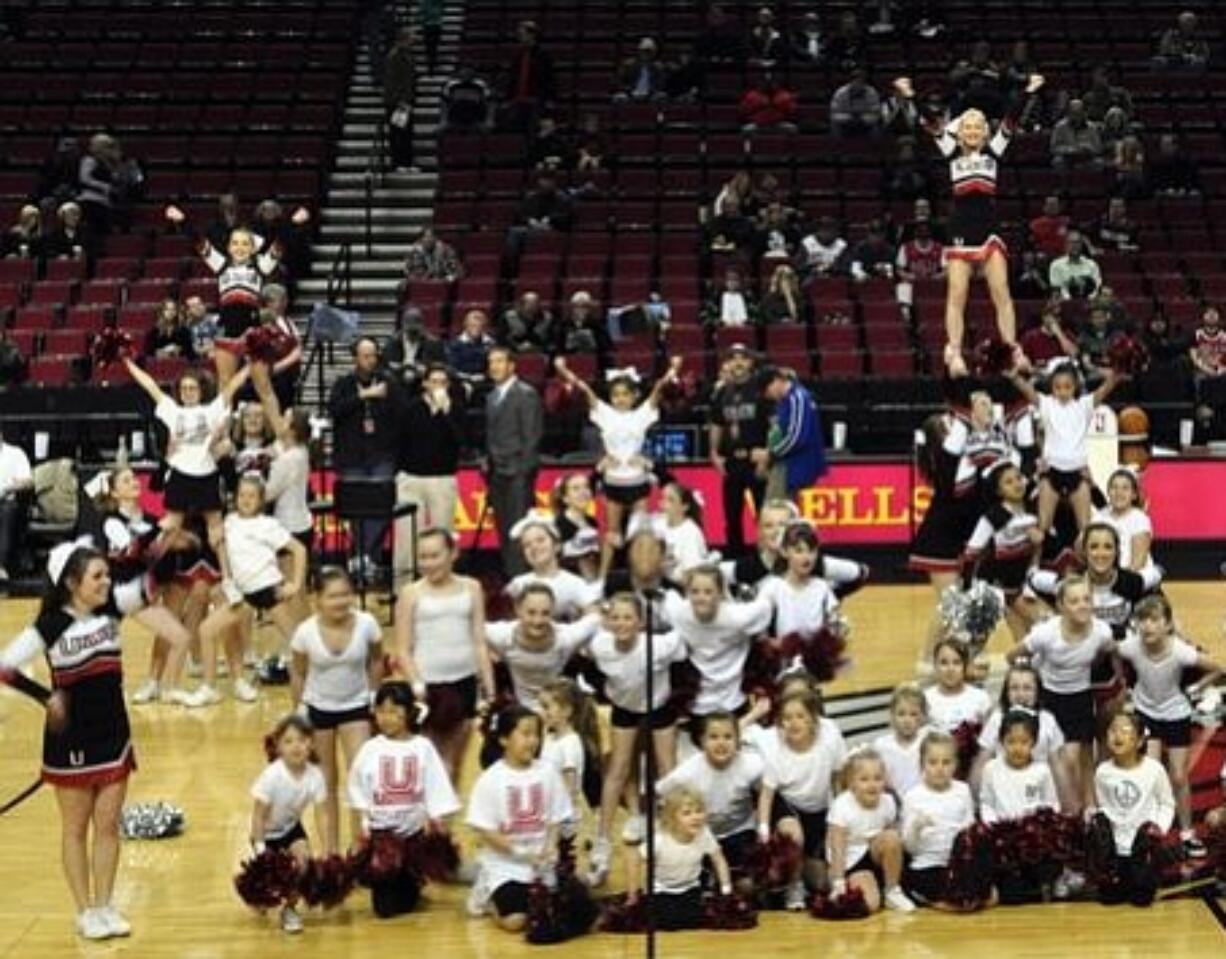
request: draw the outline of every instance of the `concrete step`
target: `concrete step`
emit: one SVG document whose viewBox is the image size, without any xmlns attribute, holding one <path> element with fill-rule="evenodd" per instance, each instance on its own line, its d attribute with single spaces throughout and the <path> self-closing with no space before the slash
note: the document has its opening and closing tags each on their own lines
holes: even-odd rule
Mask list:
<svg viewBox="0 0 1226 959">
<path fill-rule="evenodd" d="M 373 202 L 383 205 L 391 205 L 402 206 L 411 205 L 415 207 L 431 204 L 434 198 L 435 191 L 431 189 L 415 190 L 408 190 L 397 188 L 376 188 L 371 191 L 370 196 Z M 367 195 L 364 189 L 331 189 L 327 191 L 328 205 L 361 204 L 366 203 Z"/>
<path fill-rule="evenodd" d="M 438 175 L 434 173 L 401 173 L 390 171 L 384 173 L 379 183 L 382 188 L 400 190 L 423 190 L 436 191 L 438 183 Z M 331 173 L 329 180 L 329 188 L 351 188 L 356 189 L 364 187 L 366 176 L 364 172 L 338 172 Z"/>
<path fill-rule="evenodd" d="M 377 224 L 373 226 L 371 241 L 372 250 L 380 246 L 391 245 L 398 247 L 401 251 L 409 244 L 415 241 L 423 226 L 428 225 L 430 214 L 426 211 L 420 224 L 395 227 Z M 365 224 L 359 223 L 333 223 L 321 225 L 320 230 L 321 245 L 329 245 L 351 243 L 365 250 L 366 236 Z"/>
<path fill-rule="evenodd" d="M 371 246 L 368 252 L 363 242 L 360 246 L 360 255 L 375 261 L 386 260 L 394 260 L 397 264 L 402 263 L 405 253 L 406 245 L 392 242 L 383 239 L 381 234 Z M 337 255 L 341 246 L 341 242 L 324 242 L 312 246 L 313 255 L 317 262 L 324 262 L 330 265 Z M 355 246 L 355 256 L 359 251 Z"/>
<path fill-rule="evenodd" d="M 323 224 L 364 223 L 368 220 L 377 225 L 387 224 L 392 225 L 418 224 L 425 218 L 422 210 L 418 208 L 376 207 L 369 210 L 359 207 L 323 207 L 320 219 Z"/>
<path fill-rule="evenodd" d="M 382 297 L 390 300 L 393 305 L 398 291 L 398 279 L 389 279 L 353 276 L 352 287 L 355 294 L 360 293 L 367 295 L 375 294 L 375 298 Z M 299 288 L 302 294 L 321 295 L 327 290 L 327 279 L 320 276 L 299 281 Z"/>
<path fill-rule="evenodd" d="M 403 277 L 403 247 L 399 256 L 386 258 L 371 258 L 363 247 L 360 252 L 360 258 L 355 257 L 352 262 L 352 270 L 355 276 L 360 274 L 365 277 L 384 279 L 393 278 L 398 280 Z M 312 276 L 318 278 L 327 276 L 331 269 L 331 262 L 320 259 L 313 265 Z"/>
<path fill-rule="evenodd" d="M 362 171 L 368 168 L 369 162 L 369 151 L 365 154 L 337 156 L 336 161 L 336 170 L 349 172 Z M 415 158 L 416 164 L 421 170 L 428 171 L 437 170 L 438 166 L 437 160 L 433 150 L 425 147 L 418 140 Z"/>
</svg>

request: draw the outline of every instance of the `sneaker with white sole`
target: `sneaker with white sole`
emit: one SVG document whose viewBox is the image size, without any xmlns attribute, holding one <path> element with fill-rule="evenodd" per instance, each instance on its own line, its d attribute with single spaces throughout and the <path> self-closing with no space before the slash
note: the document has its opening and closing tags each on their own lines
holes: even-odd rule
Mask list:
<svg viewBox="0 0 1226 959">
<path fill-rule="evenodd" d="M 484 917 L 488 913 L 489 909 L 492 891 L 487 881 L 485 871 L 479 868 L 466 900 L 466 910 L 469 916 L 476 918 Z"/>
<path fill-rule="evenodd" d="M 807 902 L 807 893 L 803 880 L 798 880 L 788 885 L 785 896 L 785 907 L 787 911 L 802 911 L 806 908 Z"/>
<path fill-rule="evenodd" d="M 219 703 L 222 699 L 221 694 L 211 686 L 203 684 L 187 696 L 183 704 L 190 708 L 201 708 Z"/>
<path fill-rule="evenodd" d="M 1063 901 L 1076 897 L 1085 889 L 1085 879 L 1082 874 L 1066 868 L 1054 882 L 1052 886 L 1052 894 L 1054 899 Z"/>
<path fill-rule="evenodd" d="M 589 854 L 589 864 L 587 876 L 587 881 L 590 886 L 595 887 L 602 886 L 608 878 L 612 850 L 609 840 L 604 837 L 597 837 L 593 842 Z"/>
<path fill-rule="evenodd" d="M 258 700 L 259 694 L 256 688 L 244 677 L 240 677 L 234 681 L 233 688 L 234 698 L 242 702 L 250 703 Z"/>
<path fill-rule="evenodd" d="M 181 706 L 189 706 L 193 695 L 191 692 L 181 687 L 173 687 L 161 693 L 161 701 L 164 703 Z"/>
<path fill-rule="evenodd" d="M 645 818 L 640 814 L 633 814 L 626 819 L 621 836 L 622 842 L 631 845 L 639 845 L 645 840 Z"/>
<path fill-rule="evenodd" d="M 108 930 L 108 935 L 112 937 L 126 937 L 131 935 L 132 927 L 128 920 L 112 905 L 99 907 L 96 911 L 101 917 Z"/>
<path fill-rule="evenodd" d="M 78 934 L 83 938 L 89 940 L 103 940 L 110 937 L 111 933 L 105 919 L 99 909 L 87 908 L 77 915 L 76 926 Z"/>
<path fill-rule="evenodd" d="M 282 931 L 288 934 L 298 934 L 303 932 L 304 926 L 303 920 L 301 916 L 293 906 L 284 906 L 280 913 L 280 924 Z"/>
<path fill-rule="evenodd" d="M 1193 833 L 1182 838 L 1182 847 L 1186 858 L 1191 859 L 1201 859 L 1207 857 L 1208 853 L 1206 845 Z"/>
<path fill-rule="evenodd" d="M 157 680 L 152 679 L 148 679 L 135 690 L 131 698 L 131 702 L 135 705 L 143 705 L 155 702 L 160 698 L 160 686 Z"/>
<path fill-rule="evenodd" d="M 917 906 L 906 894 L 900 886 L 895 886 L 885 892 L 884 904 L 887 909 L 904 913 L 912 913 L 917 910 Z"/>
</svg>

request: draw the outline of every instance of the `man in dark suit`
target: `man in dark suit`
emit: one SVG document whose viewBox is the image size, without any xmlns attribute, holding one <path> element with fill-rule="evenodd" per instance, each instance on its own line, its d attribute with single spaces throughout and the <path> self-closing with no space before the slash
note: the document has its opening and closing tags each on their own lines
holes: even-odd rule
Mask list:
<svg viewBox="0 0 1226 959">
<path fill-rule="evenodd" d="M 488 372 L 492 387 L 485 404 L 486 474 L 489 500 L 494 512 L 500 539 L 503 568 L 508 577 L 516 575 L 526 568 L 518 547 L 510 538 L 510 528 L 535 505 L 535 481 L 539 463 L 539 449 L 543 434 L 543 409 L 537 390 L 516 378 L 514 353 L 506 347 L 496 346 L 489 351 Z"/>
</svg>

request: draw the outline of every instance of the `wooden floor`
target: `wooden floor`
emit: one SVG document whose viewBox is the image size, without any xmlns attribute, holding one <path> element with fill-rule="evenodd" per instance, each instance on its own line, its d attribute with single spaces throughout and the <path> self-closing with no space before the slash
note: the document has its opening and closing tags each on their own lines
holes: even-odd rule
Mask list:
<svg viewBox="0 0 1226 959">
<path fill-rule="evenodd" d="M 507 959 L 540 951 L 463 914 L 463 886 L 433 887 L 423 911 L 391 922 L 375 921 L 364 898 L 356 894 L 344 910 L 309 918 L 305 935 L 289 940 L 269 921 L 245 909 L 234 894 L 230 879 L 246 843 L 250 784 L 264 763 L 259 739 L 288 706 L 288 692 L 279 689 L 252 706 L 228 702 L 211 710 L 191 712 L 164 706 L 131 710 L 141 771 L 131 781 L 131 800 L 165 800 L 184 807 L 189 825 L 183 837 L 159 842 L 131 842 L 123 850 L 117 900 L 136 928 L 131 940 L 86 945 L 72 935 L 70 902 L 58 865 L 58 819 L 52 794 L 45 790 L 0 820 L 0 955 L 22 958 L 79 954 L 151 957 L 366 956 L 402 954 Z M 1174 959 L 1226 955 L 1226 933 L 1202 901 L 1176 899 L 1143 911 L 1086 904 L 1001 909 L 965 918 L 922 912 L 909 918 L 887 913 L 856 923 L 822 923 L 801 915 L 765 914 L 758 930 L 740 933 L 689 933 L 662 935 L 658 954 L 667 958 L 709 955 L 713 948 L 741 955 L 852 957 L 884 956 L 893 959 L 981 956 L 988 945 L 995 956 Z M 846 603 L 853 626 L 854 672 L 830 686 L 833 693 L 880 687 L 910 676 L 929 615 L 930 595 L 923 587 L 884 586 L 867 589 Z M 41 716 L 28 700 L 0 693 L 0 789 L 11 792 L 26 784 L 36 771 Z M 1176 584 L 1168 589 L 1187 631 L 1221 661 L 1226 660 L 1221 584 Z M 610 959 L 643 954 L 640 937 L 591 936 L 564 946 L 567 957 Z M 30 620 L 34 603 L 14 600 L 0 604 L 0 636 L 10 637 Z M 149 638 L 133 625 L 125 657 L 129 686 L 140 677 L 146 660 Z M 1003 631 L 992 645 L 997 654 L 1007 646 Z"/>
</svg>

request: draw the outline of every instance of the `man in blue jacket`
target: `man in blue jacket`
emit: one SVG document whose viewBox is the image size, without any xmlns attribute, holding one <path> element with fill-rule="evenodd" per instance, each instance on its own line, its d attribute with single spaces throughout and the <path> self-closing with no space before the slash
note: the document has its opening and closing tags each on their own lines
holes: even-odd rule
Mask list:
<svg viewBox="0 0 1226 959">
<path fill-rule="evenodd" d="M 810 486 L 827 471 L 823 436 L 818 408 L 814 397 L 796 378 L 793 372 L 784 368 L 768 367 L 763 372 L 763 392 L 767 400 L 775 403 L 768 440 L 771 468 L 766 493 L 767 499 L 784 498 L 793 499 L 799 491 Z"/>
</svg>

